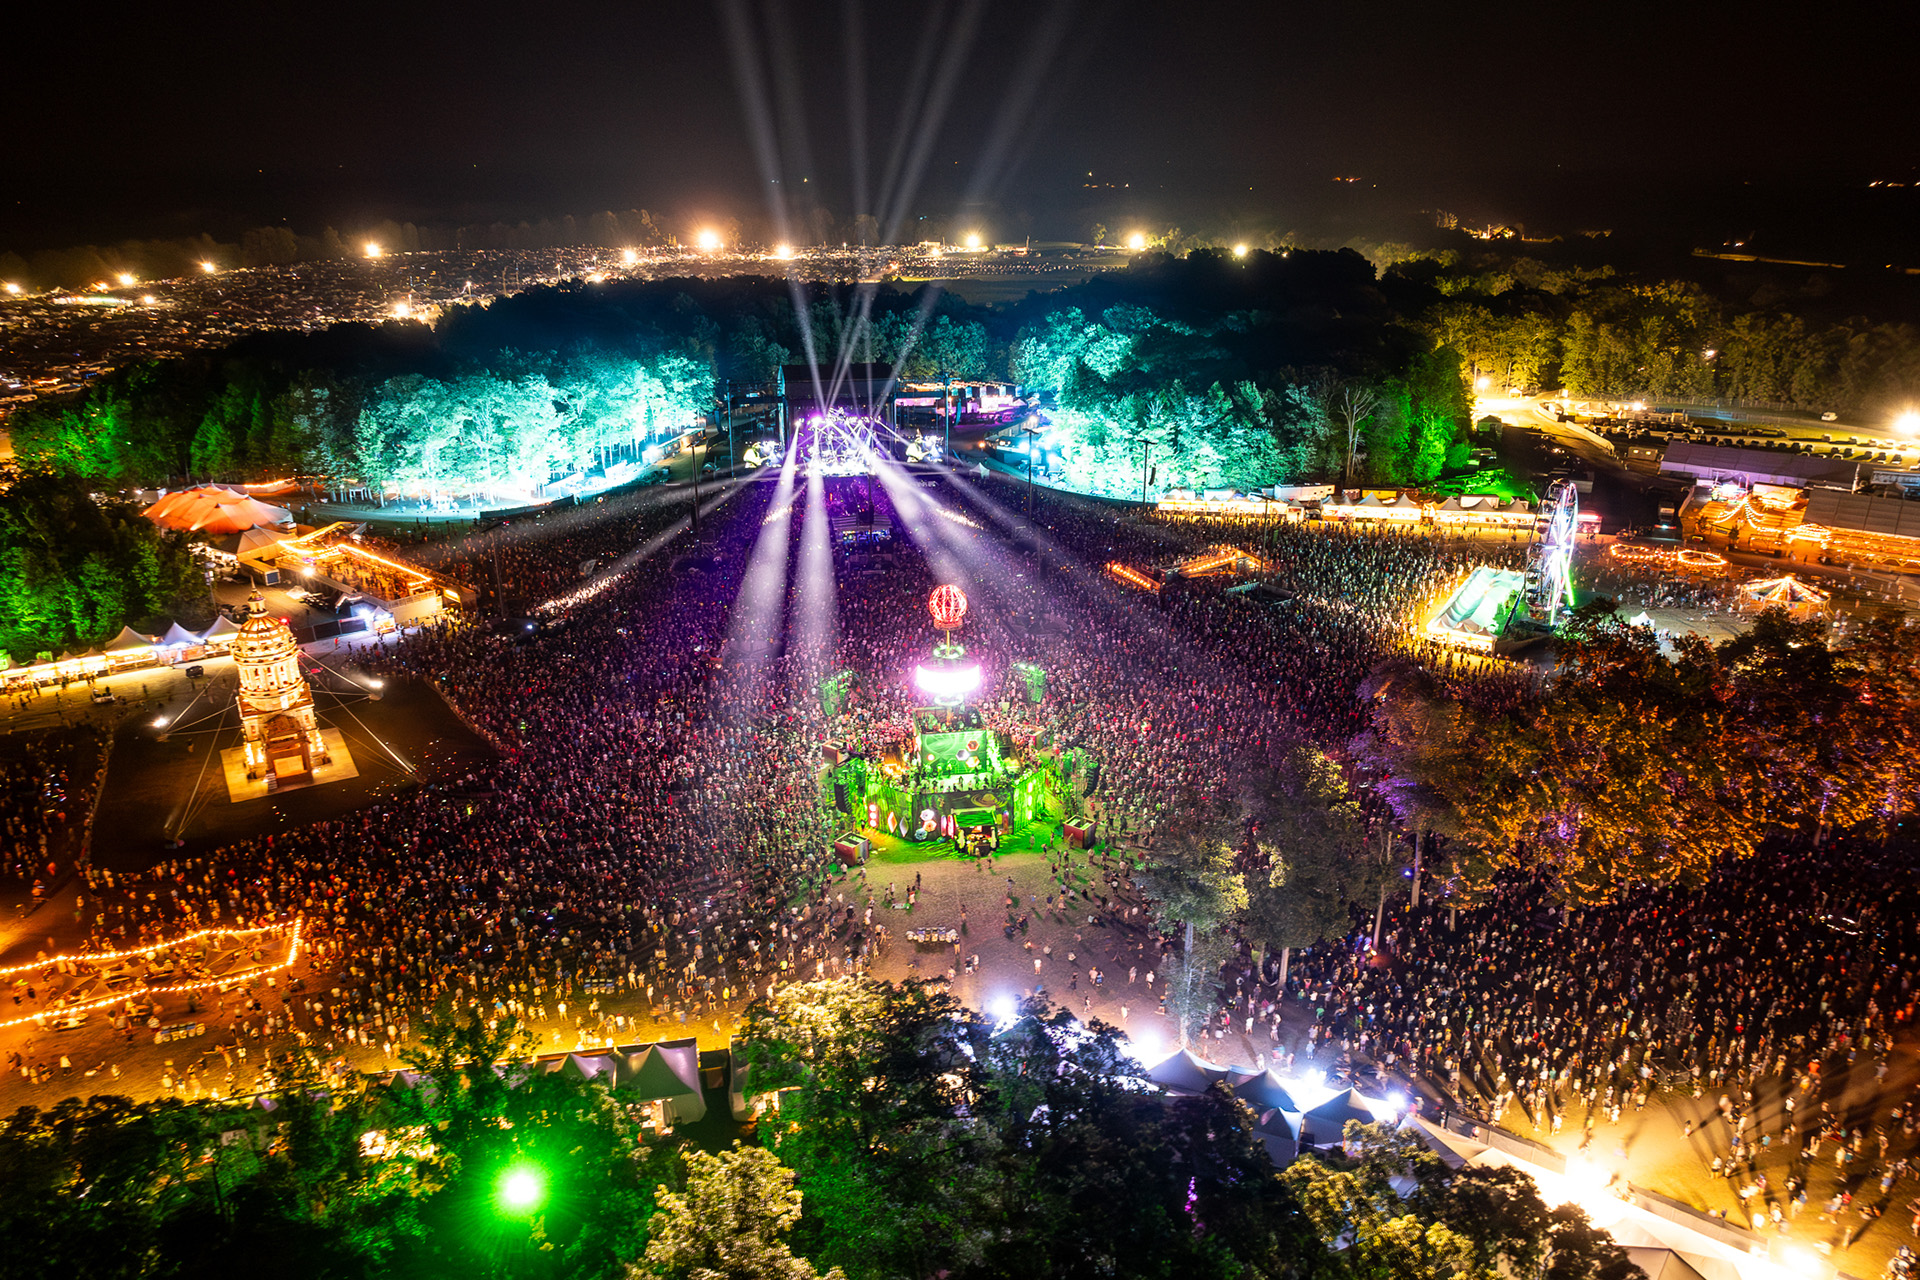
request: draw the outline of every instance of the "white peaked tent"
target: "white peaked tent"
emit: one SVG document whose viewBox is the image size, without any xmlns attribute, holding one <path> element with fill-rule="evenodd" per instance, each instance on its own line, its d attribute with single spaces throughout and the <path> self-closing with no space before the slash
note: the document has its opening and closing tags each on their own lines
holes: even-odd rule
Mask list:
<svg viewBox="0 0 1920 1280">
<path fill-rule="evenodd" d="M 104 646 L 104 652 L 110 656 L 137 652 L 154 648 L 157 643 L 157 638 L 136 632 L 129 626 L 123 626 L 122 631 L 111 641 Z"/>
<path fill-rule="evenodd" d="M 232 637 L 239 633 L 240 626 L 224 615 L 199 636 L 202 643 L 224 648 L 231 643 Z"/>
<path fill-rule="evenodd" d="M 644 1101 L 663 1102 L 667 1122 L 674 1125 L 696 1121 L 706 1116 L 706 1105 L 700 1079 L 697 1041 L 692 1039 L 641 1046 L 630 1046 L 615 1052 L 622 1062 L 618 1072 L 619 1087 Z"/>
<path fill-rule="evenodd" d="M 199 635 L 184 628 L 176 620 L 159 642 L 161 648 L 182 648 L 196 646 L 203 643 Z"/>
</svg>

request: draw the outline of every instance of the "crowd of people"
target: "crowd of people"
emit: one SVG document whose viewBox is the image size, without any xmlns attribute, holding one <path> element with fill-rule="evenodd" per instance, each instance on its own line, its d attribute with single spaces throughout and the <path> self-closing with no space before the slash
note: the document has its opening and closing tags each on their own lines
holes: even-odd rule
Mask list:
<svg viewBox="0 0 1920 1280">
<path fill-rule="evenodd" d="M 366 657 L 381 675 L 430 682 L 500 750 L 496 761 L 312 827 L 89 878 L 101 943 L 155 942 L 209 921 L 306 920 L 311 948 L 289 984 L 216 996 L 226 1069 L 177 1073 L 184 1091 L 260 1088 L 301 1057 L 333 1073 L 393 1065 L 426 1008 L 444 1002 L 537 1027 L 545 1049 L 625 1042 L 667 1029 L 725 1028 L 744 1005 L 782 981 L 862 971 L 890 942 L 868 906 L 879 894 L 829 843 L 847 821 L 820 785 L 821 744 L 829 738 L 870 757 L 901 749 L 913 733 L 910 667 L 935 639 L 925 600 L 936 583 L 957 580 L 972 601 L 960 637 L 990 675 L 982 706 L 997 728 L 1038 733 L 1094 765 L 1074 783 L 1105 833 L 1148 848 L 1185 796 L 1231 796 L 1240 779 L 1311 743 L 1337 752 L 1368 723 L 1360 686 L 1384 656 L 1410 650 L 1464 698 L 1513 704 L 1539 691 L 1531 669 L 1457 660 L 1410 642 L 1407 621 L 1479 562 L 1518 563 L 1526 548 L 1281 524 L 1258 533 L 1265 600 L 1196 581 L 1141 592 L 1101 573 L 1108 562 L 1164 567 L 1234 535 L 1206 524 L 1124 519 L 1095 504 L 1055 495 L 1039 500 L 1036 531 L 1016 536 L 1015 491 L 951 477 L 937 487 L 847 480 L 893 531 L 892 551 L 851 572 L 840 548 L 825 613 L 810 573 L 806 496 L 777 511 L 773 483 L 744 484 L 702 524 L 698 552 L 645 559 L 575 606 L 545 611 L 533 633 L 475 625 L 429 629 Z M 1363 931 L 1296 956 L 1282 986 L 1277 961 L 1236 960 L 1219 989 L 1221 1025 L 1266 1026 L 1265 1051 L 1342 1056 L 1406 1075 L 1443 1105 L 1489 1123 L 1601 1126 L 1663 1089 L 1718 1098 L 1714 1157 L 1750 1185 L 1774 1151 L 1792 1152 L 1789 1178 L 1806 1192 L 1810 1156 L 1839 1141 L 1850 1190 L 1907 1160 L 1915 1104 L 1873 1092 L 1865 1109 L 1841 1108 L 1826 1085 L 1851 1060 L 1883 1065 L 1894 1033 L 1911 1018 L 1915 889 L 1905 872 L 1842 848 L 1794 849 L 1726 870 L 1706 889 L 1635 892 L 1616 907 L 1565 913 L 1530 881 L 1485 904 L 1403 910 L 1374 954 Z M 687 515 L 665 490 L 616 510 L 477 534 L 436 561 L 475 580 L 499 573 L 505 592 L 527 603 L 556 599 Z M 1148 1008 L 1157 996 L 1143 905 L 1115 861 L 1089 916 L 1127 927 L 1141 960 L 1096 979 Z M 758 556 L 790 555 L 784 598 L 736 605 Z M 1045 669 L 1045 702 L 1025 704 L 1016 661 Z M 835 715 L 822 708 L 822 679 L 852 674 Z"/>
</svg>

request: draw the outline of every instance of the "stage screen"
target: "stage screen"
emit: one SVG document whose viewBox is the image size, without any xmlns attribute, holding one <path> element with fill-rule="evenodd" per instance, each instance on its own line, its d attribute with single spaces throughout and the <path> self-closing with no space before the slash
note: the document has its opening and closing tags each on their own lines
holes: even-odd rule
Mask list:
<svg viewBox="0 0 1920 1280">
<path fill-rule="evenodd" d="M 979 768 L 985 760 L 987 731 L 983 729 L 972 729 L 957 732 L 920 734 L 920 742 L 924 762 L 933 765 L 955 764 L 970 770 Z"/>
</svg>

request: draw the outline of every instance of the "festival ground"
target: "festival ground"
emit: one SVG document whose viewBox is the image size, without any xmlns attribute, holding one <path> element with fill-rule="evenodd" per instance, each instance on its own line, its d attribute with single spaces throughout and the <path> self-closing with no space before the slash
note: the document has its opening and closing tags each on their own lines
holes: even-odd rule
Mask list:
<svg viewBox="0 0 1920 1280">
<path fill-rule="evenodd" d="M 1177 1032 L 1159 1012 L 1158 947 L 1144 917 L 1116 908 L 1107 878 L 1118 866 L 1100 853 L 1046 847 L 1053 832 L 1043 823 L 1014 830 L 1009 846 L 991 860 L 976 860 L 880 837 L 866 868 L 837 875 L 818 908 L 854 908 L 793 977 L 838 972 L 869 907 L 890 935 L 866 965 L 874 977 L 947 980 L 966 1004 L 996 1015 L 1027 993 L 1041 992 L 1079 1017 L 1112 1022 L 1131 1038 L 1142 1057 L 1157 1057 L 1177 1045 Z M 74 1093 L 114 1092 L 138 1097 L 249 1093 L 262 1082 L 260 1044 L 241 1029 L 243 992 L 212 996 L 196 1014 L 210 1027 L 204 1038 L 156 1047 L 149 1036 L 119 1037 L 98 1019 L 72 1032 L 25 1030 L 0 1034 L 0 1049 L 43 1062 L 70 1061 L 38 1085 L 13 1076 L 6 1087 L 9 1102 L 45 1106 Z M 1710 1132 L 1724 1148 L 1724 1135 L 1702 1127 L 1720 1092 L 1711 1087 L 1699 1098 L 1659 1093 L 1643 1113 L 1629 1107 L 1618 1124 L 1599 1120 L 1589 1154 L 1639 1184 L 1699 1207 L 1737 1214 L 1741 1200 L 1726 1179 L 1710 1177 L 1697 1144 Z M 705 1049 L 725 1046 L 747 999 L 736 989 L 716 1007 L 677 1006 L 623 985 L 612 995 L 574 997 L 549 990 L 530 999 L 527 1022 L 546 1051 L 694 1035 Z M 1214 1062 L 1253 1068 L 1296 1053 L 1295 1073 L 1337 1070 L 1338 1046 L 1308 1058 L 1304 1039 L 1313 1017 L 1306 1003 L 1290 1000 L 1277 1037 L 1237 1024 L 1195 1047 Z M 1910 1039 L 1902 1037 L 1885 1083 L 1875 1082 L 1870 1063 L 1830 1075 L 1822 1089 L 1835 1099 L 1896 1096 L 1917 1079 Z M 342 1041 L 300 1019 L 300 1042 L 359 1071 L 394 1067 L 401 1045 Z M 1847 1272 L 1870 1274 L 1908 1234 L 1897 1208 L 1834 1260 Z M 1821 1220 L 1820 1206 L 1833 1187 L 1828 1165 L 1818 1168 L 1808 1207 L 1787 1223 L 1794 1240 L 1835 1244 L 1845 1227 Z M 49 947 L 76 936 L 68 902 L 42 908 Z M 313 971 L 299 965 L 303 996 L 318 999 L 328 987 L 352 985 L 338 969 Z M 1575 1102 L 1558 1137 L 1543 1133 L 1539 1139 L 1572 1151 L 1581 1141 L 1586 1112 Z M 664 602 L 701 601 L 710 590 L 699 574 L 675 575 Z M 1780 1101 L 1771 1081 L 1756 1096 L 1756 1117 L 1764 1130 L 1777 1131 Z M 924 945 L 907 940 L 907 930 L 956 930 L 959 943 Z M 1503 1123 L 1531 1137 L 1530 1119 L 1509 1107 Z M 1151 666 L 1178 667 L 1181 654 L 1155 648 Z M 1093 651 L 1104 639 L 1075 632 L 1074 641 Z M 509 705 L 523 707 L 528 695 L 515 683 Z M 153 855 L 135 850 L 126 865 L 149 863 Z M 271 1007 L 279 1006 L 278 991 L 255 991 Z M 173 1022 L 188 1016 L 177 1004 L 162 1016 Z M 761 523 L 758 508 L 747 508 L 749 531 Z M 406 699 L 397 694 L 381 706 L 398 709 Z M 291 1048 L 292 1038 L 282 1033 L 275 1049 Z M 859 627 L 849 606 L 847 630 Z"/>
</svg>

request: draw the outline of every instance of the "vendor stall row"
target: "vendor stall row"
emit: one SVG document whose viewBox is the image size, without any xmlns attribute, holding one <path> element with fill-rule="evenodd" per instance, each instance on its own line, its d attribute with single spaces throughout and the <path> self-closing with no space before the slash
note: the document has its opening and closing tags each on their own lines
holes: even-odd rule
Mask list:
<svg viewBox="0 0 1920 1280">
<path fill-rule="evenodd" d="M 189 663 L 224 654 L 241 628 L 224 615 L 202 632 L 189 631 L 175 621 L 164 635 L 147 635 L 124 626 L 120 634 L 105 644 L 80 653 L 67 652 L 22 665 L 9 658 L 3 674 L 9 690 L 86 680 L 144 668 Z"/>
</svg>

